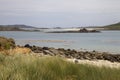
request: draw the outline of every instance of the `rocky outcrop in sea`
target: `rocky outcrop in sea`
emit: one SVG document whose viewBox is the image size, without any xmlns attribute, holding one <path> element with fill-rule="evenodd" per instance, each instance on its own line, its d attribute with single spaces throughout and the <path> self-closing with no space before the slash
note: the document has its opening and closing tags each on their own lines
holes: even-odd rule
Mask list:
<svg viewBox="0 0 120 80">
<path fill-rule="evenodd" d="M 87 30 L 86 28 L 82 28 L 84 29 L 81 29 L 77 31 L 51 31 L 46 33 L 100 33 L 100 31 L 96 30 Z"/>
</svg>

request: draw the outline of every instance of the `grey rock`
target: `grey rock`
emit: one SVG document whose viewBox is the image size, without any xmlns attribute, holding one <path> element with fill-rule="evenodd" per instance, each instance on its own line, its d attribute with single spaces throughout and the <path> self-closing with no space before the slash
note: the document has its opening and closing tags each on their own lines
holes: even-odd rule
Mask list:
<svg viewBox="0 0 120 80">
<path fill-rule="evenodd" d="M 45 50 L 43 51 L 45 55 L 49 55 L 54 56 L 54 53 L 53 53 L 48 50 Z"/>
</svg>

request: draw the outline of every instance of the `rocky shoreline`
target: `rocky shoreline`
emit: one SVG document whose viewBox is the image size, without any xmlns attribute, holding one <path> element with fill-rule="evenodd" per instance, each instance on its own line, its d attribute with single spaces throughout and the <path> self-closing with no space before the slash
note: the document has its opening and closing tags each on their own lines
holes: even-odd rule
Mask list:
<svg viewBox="0 0 120 80">
<path fill-rule="evenodd" d="M 60 48 L 56 49 L 51 47 L 50 48 L 48 47 L 44 47 L 34 46 L 36 45 L 31 46 L 28 44 L 27 43 L 24 47 L 30 48 L 34 54 L 43 55 L 58 56 L 66 58 L 74 59 L 83 60 L 107 60 L 111 62 L 120 62 L 120 54 L 110 54 L 106 52 L 99 52 L 95 51 L 95 50 L 90 52 L 88 51 L 79 51 L 72 49 L 68 49 Z"/>
<path fill-rule="evenodd" d="M 114 62 L 120 63 L 120 54 L 112 54 L 105 52 L 98 52 L 94 50 L 92 51 L 78 51 L 74 49 L 70 49 L 58 48 L 58 49 L 50 47 L 44 47 L 34 46 L 36 45 L 30 46 L 32 45 L 27 44 L 24 46 L 22 46 L 16 45 L 14 39 L 10 38 L 0 37 L 0 53 L 2 53 L 8 55 L 13 55 L 19 53 L 26 54 L 30 54 L 38 56 L 46 56 L 44 55 L 51 56 L 57 56 L 67 59 L 75 60 L 73 61 L 79 63 L 80 60 L 83 60 L 81 61 L 86 60 L 93 61 L 97 61 L 101 60 L 100 61 L 104 60 L 105 61 L 109 61 L 113 63 Z"/>
</svg>

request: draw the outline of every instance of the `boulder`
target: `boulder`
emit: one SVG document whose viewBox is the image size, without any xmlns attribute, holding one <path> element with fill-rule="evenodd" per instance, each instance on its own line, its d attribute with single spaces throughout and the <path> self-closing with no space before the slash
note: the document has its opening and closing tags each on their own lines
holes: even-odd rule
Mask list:
<svg viewBox="0 0 120 80">
<path fill-rule="evenodd" d="M 54 56 L 54 53 L 53 53 L 48 50 L 44 50 L 43 53 L 46 55 Z"/>
<path fill-rule="evenodd" d="M 55 55 L 56 55 L 60 54 L 59 50 L 58 50 L 54 48 L 50 48 L 49 51 L 53 53 Z"/>
<path fill-rule="evenodd" d="M 32 47 L 28 44 L 27 43 L 24 47 L 30 48 Z"/>
<path fill-rule="evenodd" d="M 41 49 L 45 50 L 49 50 L 49 48 L 48 47 L 44 47 Z"/>
</svg>

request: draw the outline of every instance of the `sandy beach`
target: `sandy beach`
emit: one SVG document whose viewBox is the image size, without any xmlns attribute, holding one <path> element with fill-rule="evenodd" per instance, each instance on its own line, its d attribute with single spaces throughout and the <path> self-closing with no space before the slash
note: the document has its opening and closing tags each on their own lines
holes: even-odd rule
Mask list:
<svg viewBox="0 0 120 80">
<path fill-rule="evenodd" d="M 103 67 L 116 68 L 120 68 L 120 63 L 116 62 L 112 62 L 105 60 L 82 60 L 70 59 L 66 59 L 67 61 L 74 62 L 75 64 L 76 60 L 78 64 L 87 64 L 99 67 Z"/>
</svg>

